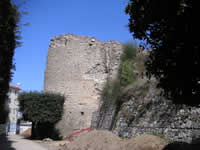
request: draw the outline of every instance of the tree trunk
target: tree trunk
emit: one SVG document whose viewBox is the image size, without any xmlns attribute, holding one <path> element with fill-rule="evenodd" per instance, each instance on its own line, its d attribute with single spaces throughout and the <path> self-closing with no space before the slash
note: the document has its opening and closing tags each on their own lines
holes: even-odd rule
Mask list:
<svg viewBox="0 0 200 150">
<path fill-rule="evenodd" d="M 31 137 L 33 139 L 35 139 L 36 135 L 35 130 L 35 124 L 36 126 L 35 122 L 32 122 L 32 124 Z"/>
</svg>

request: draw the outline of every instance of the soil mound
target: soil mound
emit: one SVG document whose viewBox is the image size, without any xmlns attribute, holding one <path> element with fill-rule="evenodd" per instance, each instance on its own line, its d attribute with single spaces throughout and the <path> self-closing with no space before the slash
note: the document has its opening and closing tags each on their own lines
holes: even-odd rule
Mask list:
<svg viewBox="0 0 200 150">
<path fill-rule="evenodd" d="M 119 146 L 121 142 L 121 139 L 117 136 L 112 133 L 107 131 L 98 130 L 94 130 L 92 131 L 91 131 L 86 134 L 81 135 L 75 138 L 74 141 L 73 141 L 65 146 L 64 150 L 121 150 Z"/>
<path fill-rule="evenodd" d="M 140 136 L 130 139 L 128 139 L 124 141 L 124 145 L 123 150 L 162 150 L 167 143 L 165 140 L 157 136 L 155 136 L 146 134 L 141 136 Z"/>
<path fill-rule="evenodd" d="M 145 135 L 137 137 L 131 139 L 127 139 L 123 140 L 111 132 L 107 131 L 99 130 L 94 130 L 82 135 L 81 135 L 77 137 L 70 143 L 64 146 L 64 150 L 162 150 L 163 148 L 167 143 L 167 142 L 159 137 L 151 135 Z"/>
</svg>

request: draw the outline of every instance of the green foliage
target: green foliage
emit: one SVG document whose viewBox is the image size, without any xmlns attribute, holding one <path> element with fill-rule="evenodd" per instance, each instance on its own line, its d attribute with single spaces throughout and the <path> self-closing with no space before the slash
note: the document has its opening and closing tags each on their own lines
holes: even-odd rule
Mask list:
<svg viewBox="0 0 200 150">
<path fill-rule="evenodd" d="M 109 101 L 109 104 L 116 104 L 117 100 L 117 99 L 120 95 L 120 85 L 121 87 L 119 80 L 116 80 L 112 81 L 108 80 L 105 85 L 103 89 L 103 96 L 102 94 L 104 101 L 105 99 L 108 103 Z"/>
<path fill-rule="evenodd" d="M 14 50 L 19 43 L 18 38 L 19 40 L 19 28 L 18 24 L 20 16 L 20 14 L 17 8 L 11 1 L 12 0 L 1 0 L 0 3 L 0 123 L 5 123 L 7 119 L 8 113 L 9 112 L 6 105 L 7 94 L 9 87 L 9 83 L 11 79 L 12 75 L 12 71 L 10 70 L 14 67 L 13 60 Z"/>
<path fill-rule="evenodd" d="M 102 96 L 104 103 L 102 107 L 104 107 L 110 105 L 110 104 L 115 105 L 119 105 L 121 102 L 118 101 L 121 95 L 121 90 L 122 92 L 123 88 L 132 83 L 135 82 L 136 79 L 136 75 L 134 71 L 134 66 L 136 55 L 136 53 L 137 49 L 135 45 L 129 42 L 123 45 L 123 53 L 121 56 L 120 61 L 120 66 L 118 71 L 118 75 L 117 79 L 113 80 L 108 79 L 103 89 Z"/>
<path fill-rule="evenodd" d="M 122 54 L 120 59 L 121 59 L 119 74 L 120 78 L 120 83 L 122 87 L 124 87 L 128 85 L 129 84 L 133 83 L 136 79 L 136 75 L 134 71 L 134 66 L 136 55 L 137 49 L 135 45 L 130 43 L 128 43 L 123 45 L 123 54 Z"/>
<path fill-rule="evenodd" d="M 124 93 L 123 91 L 135 82 L 137 77 L 134 68 L 135 70 L 135 64 L 137 63 L 141 66 L 144 64 L 140 61 L 142 61 L 144 57 L 142 55 L 142 58 L 138 59 L 138 63 L 137 61 L 136 63 L 137 51 L 137 47 L 133 44 L 128 43 L 123 46 L 123 53 L 121 56 L 120 60 L 120 64 L 117 77 L 115 80 L 108 79 L 103 89 L 102 94 L 102 98 L 103 102 L 100 109 L 102 109 L 100 111 L 104 112 L 108 111 L 111 105 L 115 105 L 115 109 L 114 118 L 118 116 L 117 115 L 123 102 L 121 99 L 121 96 L 125 96 L 122 94 Z M 135 116 L 129 115 L 125 112 L 124 111 L 124 116 L 130 119 L 130 120 L 135 118 L 133 117 Z M 115 119 L 111 122 L 111 127 L 115 126 L 116 121 Z M 147 89 L 145 86 L 145 91 L 146 93 Z M 142 68 L 141 71 L 143 71 Z"/>
<path fill-rule="evenodd" d="M 200 52 L 199 54 L 200 46 L 200 39 L 195 37 L 199 37 L 200 32 L 199 28 L 200 24 L 198 21 L 194 22 L 193 18 L 198 18 L 198 14 L 200 13 L 197 2 L 193 2 L 192 0 L 175 0 L 171 1 L 167 0 L 130 0 L 125 10 L 126 13 L 130 15 L 129 24 L 129 29 L 131 33 L 133 33 L 134 38 L 148 42 L 144 47 L 151 48 L 150 55 L 146 63 L 147 73 L 148 77 L 154 76 L 159 81 L 158 86 L 164 89 L 165 96 L 171 99 L 176 103 L 181 104 L 196 105 L 200 104 L 199 97 L 200 99 L 200 83 L 199 85 L 200 78 L 200 74 L 199 70 L 200 66 Z M 190 55 L 190 62 L 187 61 Z"/>
<path fill-rule="evenodd" d="M 127 60 L 123 62 L 122 63 L 120 67 L 120 82 L 121 86 L 125 87 L 127 85 L 133 83 L 136 79 L 136 74 L 134 73 L 133 64 L 134 66 L 134 61 L 132 60 Z"/>
<path fill-rule="evenodd" d="M 136 51 L 137 51 L 136 45 L 130 42 L 127 42 L 127 43 L 123 45 L 123 55 L 122 53 L 120 60 L 121 58 L 121 62 L 128 61 L 126 60 L 131 60 L 135 59 L 136 55 Z"/>
<path fill-rule="evenodd" d="M 28 121 L 35 122 L 43 123 L 44 122 L 55 123 L 61 119 L 63 111 L 64 98 L 65 97 L 59 94 L 44 92 L 45 93 L 35 92 L 24 92 L 19 94 L 18 99 L 20 103 L 20 111 L 21 111 L 23 115 L 23 119 Z"/>
<path fill-rule="evenodd" d="M 0 124 L 0 135 L 6 135 L 6 124 Z"/>
<path fill-rule="evenodd" d="M 53 93 L 45 92 L 24 92 L 19 94 L 18 98 L 20 105 L 20 111 L 21 111 L 23 115 L 23 119 L 27 121 L 31 121 L 33 123 L 32 126 L 32 138 L 37 139 L 42 139 L 48 137 L 55 139 L 59 138 L 59 134 L 54 128 L 55 123 L 56 123 L 61 119 L 63 112 L 64 99 L 65 99 L 63 95 Z"/>
<path fill-rule="evenodd" d="M 126 86 L 132 83 L 136 80 L 136 75 L 134 71 L 134 66 L 136 55 L 137 49 L 135 45 L 129 42 L 123 45 L 123 54 L 121 55 L 120 62 L 121 60 L 120 65 L 118 73 L 118 78 L 114 80 L 112 80 L 108 79 L 103 89 L 102 95 L 104 100 L 108 100 L 112 103 L 110 104 L 116 104 L 117 102 L 117 100 L 120 96 L 122 89 Z"/>
</svg>

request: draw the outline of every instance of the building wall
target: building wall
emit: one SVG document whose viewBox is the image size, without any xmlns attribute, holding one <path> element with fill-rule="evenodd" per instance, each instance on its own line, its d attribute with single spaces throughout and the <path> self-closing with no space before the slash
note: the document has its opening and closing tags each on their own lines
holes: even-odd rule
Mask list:
<svg viewBox="0 0 200 150">
<path fill-rule="evenodd" d="M 20 123 L 20 129 L 19 134 L 23 133 L 23 132 L 27 131 L 27 130 L 32 128 L 32 123 L 30 122 L 22 122 L 24 123 Z"/>
<path fill-rule="evenodd" d="M 91 123 L 92 115 L 97 109 L 99 105 L 99 100 L 101 96 L 101 92 L 104 84 L 107 78 L 114 78 L 117 73 L 119 64 L 120 57 L 122 50 L 122 44 L 118 42 L 112 41 L 106 42 L 102 42 L 92 37 L 84 36 L 77 36 L 70 34 L 67 34 L 52 38 L 49 49 L 47 59 L 47 63 L 45 73 L 44 90 L 56 92 L 64 94 L 66 98 L 65 102 L 64 111 L 65 111 L 62 120 L 57 125 L 58 128 L 63 136 L 66 136 L 75 131 L 78 130 L 90 127 Z"/>
<path fill-rule="evenodd" d="M 10 109 L 9 118 L 9 127 L 8 127 L 10 135 L 11 134 L 16 134 L 17 124 L 19 109 L 19 103 L 17 97 L 18 99 L 18 94 L 19 90 L 14 88 L 10 88 L 9 90 L 8 97 L 9 111 Z"/>
</svg>

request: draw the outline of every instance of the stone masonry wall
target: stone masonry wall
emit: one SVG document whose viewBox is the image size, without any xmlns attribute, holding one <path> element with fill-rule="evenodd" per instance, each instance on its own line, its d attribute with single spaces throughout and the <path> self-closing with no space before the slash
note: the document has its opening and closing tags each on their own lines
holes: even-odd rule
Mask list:
<svg viewBox="0 0 200 150">
<path fill-rule="evenodd" d="M 190 142 L 200 137 L 200 118 L 199 120 L 200 112 L 200 107 L 194 107 L 182 105 L 176 105 L 172 103 L 172 101 L 166 99 L 160 95 L 160 91 L 156 87 L 156 83 L 153 81 L 147 81 L 140 87 L 129 90 L 125 95 L 121 97 L 122 104 L 119 110 L 114 109 L 113 110 L 114 106 L 102 109 L 102 107 L 96 115 L 96 123 L 93 123 L 96 128 L 112 130 L 116 134 L 124 138 L 128 138 L 146 133 L 158 135 L 163 135 L 166 139 L 174 141 L 181 141 Z M 132 93 L 131 97 L 128 93 Z M 115 124 L 111 124 L 112 121 Z M 117 114 L 115 113 L 117 110 Z"/>
<path fill-rule="evenodd" d="M 60 131 L 61 135 L 67 136 L 74 131 L 90 127 L 91 123 L 92 115 L 97 109 L 99 105 L 99 100 L 101 96 L 101 92 L 104 84 L 107 78 L 114 78 L 117 73 L 118 67 L 119 67 L 120 57 L 122 50 L 122 44 L 118 42 L 113 41 L 103 42 L 96 39 L 92 37 L 84 36 L 76 36 L 72 34 L 66 34 L 52 38 L 49 48 L 47 59 L 47 63 L 45 73 L 44 90 L 47 91 L 57 92 L 65 95 L 66 98 L 64 108 L 64 114 L 62 119 L 57 125 L 57 127 Z"/>
</svg>

